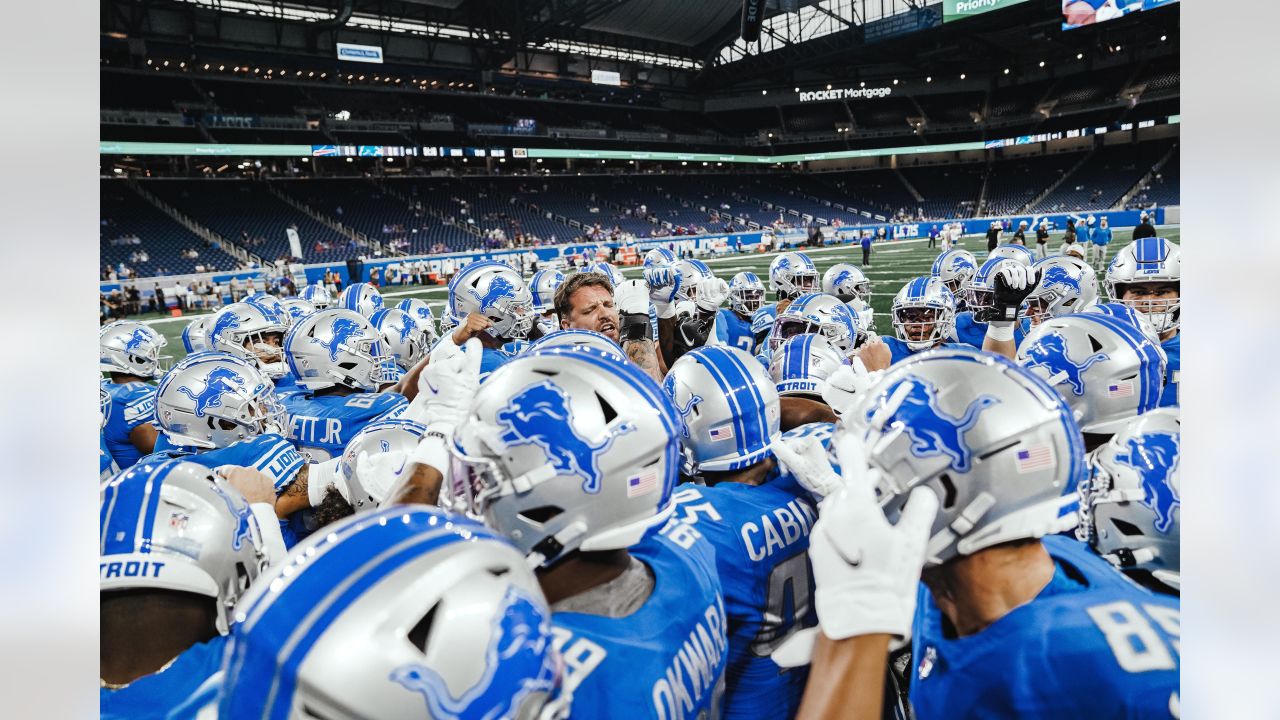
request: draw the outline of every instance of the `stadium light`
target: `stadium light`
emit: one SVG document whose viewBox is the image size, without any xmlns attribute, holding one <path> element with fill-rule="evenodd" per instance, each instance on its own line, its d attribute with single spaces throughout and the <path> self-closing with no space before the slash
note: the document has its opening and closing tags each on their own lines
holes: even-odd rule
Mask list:
<svg viewBox="0 0 1280 720">
<path fill-rule="evenodd" d="M 543 162 L 543 158 L 539 158 L 535 161 L 539 164 L 540 164 Z"/>
<path fill-rule="evenodd" d="M 687 166 L 687 161 L 681 161 L 681 165 L 683 166 Z"/>
<path fill-rule="evenodd" d="M 163 62 L 163 66 L 168 67 L 170 63 L 168 62 L 170 61 L 166 60 L 164 61 Z"/>
<path fill-rule="evenodd" d="M 350 163 L 354 161 L 353 158 L 349 157 L 347 157 L 346 160 L 346 162 Z"/>
<path fill-rule="evenodd" d="M 152 59 L 148 58 L 146 62 L 147 62 L 147 65 L 152 65 L 153 62 Z"/>
<path fill-rule="evenodd" d="M 826 86 L 826 90 L 830 90 L 832 89 L 832 85 L 831 84 L 827 84 Z"/>
<path fill-rule="evenodd" d="M 360 81 L 364 81 L 365 80 L 365 76 L 364 75 L 361 75 L 356 78 Z"/>
<path fill-rule="evenodd" d="M 207 71 L 210 67 L 211 66 L 207 63 L 203 65 L 203 69 Z"/>
<path fill-rule="evenodd" d="M 895 86 L 899 84 L 899 80 L 895 78 L 893 81 L 893 85 L 895 85 Z"/>
<path fill-rule="evenodd" d="M 1080 53 L 1077 53 L 1076 59 L 1079 60 L 1083 59 L 1084 56 L 1082 52 L 1078 52 Z"/>
<path fill-rule="evenodd" d="M 800 92 L 799 88 L 797 87 L 795 87 L 794 90 L 794 92 Z"/>
<path fill-rule="evenodd" d="M 932 81 L 932 77 L 931 76 L 927 76 L 926 78 L 926 82 L 929 83 L 933 82 Z"/>
<path fill-rule="evenodd" d="M 255 67 L 254 70 L 254 74 L 260 74 L 260 68 Z"/>
<path fill-rule="evenodd" d="M 768 135 L 769 138 L 773 138 L 774 136 L 775 135 L 771 132 L 769 132 Z"/>
<path fill-rule="evenodd" d="M 1160 36 L 1160 41 L 1163 42 L 1167 40 L 1167 35 L 1164 35 Z"/>
<path fill-rule="evenodd" d="M 308 77 L 314 77 L 315 74 L 314 71 L 312 71 L 308 73 Z"/>
<path fill-rule="evenodd" d="M 239 72 L 241 68 L 239 67 L 241 66 L 236 66 L 233 68 L 233 72 Z"/>
<path fill-rule="evenodd" d="M 865 87 L 866 85 L 865 81 L 861 81 L 863 82 L 860 82 L 860 87 L 866 88 Z"/>
<path fill-rule="evenodd" d="M 184 69 L 185 67 L 185 62 L 180 62 L 179 65 L 179 67 Z"/>
<path fill-rule="evenodd" d="M 302 75 L 302 71 L 301 70 L 297 70 L 295 75 L 300 77 Z"/>
<path fill-rule="evenodd" d="M 117 168 L 113 168 L 114 173 L 118 174 L 122 174 L 124 172 L 122 168 L 116 167 Z"/>
<path fill-rule="evenodd" d="M 310 158 L 306 157 L 302 157 L 304 158 L 301 158 L 301 161 L 305 163 L 305 162 L 309 162 Z"/>
<path fill-rule="evenodd" d="M 218 69 L 220 70 L 218 71 L 224 71 L 225 69 L 225 65 L 219 65 Z"/>
<path fill-rule="evenodd" d="M 1007 75 L 1010 74 L 1010 68 L 1006 68 L 1003 70 L 1003 74 Z"/>
<path fill-rule="evenodd" d="M 1115 52 L 1120 52 L 1122 49 L 1121 45 L 1117 45 L 1115 49 L 1117 51 Z"/>
<path fill-rule="evenodd" d="M 635 163 L 634 159 L 627 162 L 629 162 L 629 164 L 634 165 Z"/>
<path fill-rule="evenodd" d="M 709 163 L 707 161 L 703 161 L 702 164 L 704 166 L 708 166 Z"/>
<path fill-rule="evenodd" d="M 961 73 L 959 77 L 959 79 L 964 80 L 966 79 L 966 75 L 965 73 Z"/>
<path fill-rule="evenodd" d="M 762 95 L 767 95 L 768 90 L 763 90 L 761 91 Z"/>
<path fill-rule="evenodd" d="M 1039 67 L 1043 68 L 1047 64 L 1043 60 L 1039 62 Z"/>
<path fill-rule="evenodd" d="M 327 77 L 327 73 L 322 72 L 320 76 L 323 79 Z"/>
</svg>

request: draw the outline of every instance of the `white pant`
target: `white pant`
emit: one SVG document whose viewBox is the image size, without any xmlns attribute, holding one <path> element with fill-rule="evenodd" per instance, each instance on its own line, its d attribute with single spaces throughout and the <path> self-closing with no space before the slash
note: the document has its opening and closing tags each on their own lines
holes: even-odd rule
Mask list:
<svg viewBox="0 0 1280 720">
<path fill-rule="evenodd" d="M 1098 270 L 1104 270 L 1107 266 L 1107 253 L 1108 245 L 1095 245 L 1094 248 L 1095 253 L 1093 265 Z"/>
<path fill-rule="evenodd" d="M 1041 259 L 1047 257 L 1047 243 L 1042 243 L 1036 242 L 1036 258 Z"/>
</svg>

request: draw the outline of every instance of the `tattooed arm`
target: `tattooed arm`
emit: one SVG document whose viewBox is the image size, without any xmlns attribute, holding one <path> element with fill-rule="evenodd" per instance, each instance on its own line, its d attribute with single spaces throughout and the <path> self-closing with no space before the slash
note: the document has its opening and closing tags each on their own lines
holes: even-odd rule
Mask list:
<svg viewBox="0 0 1280 720">
<path fill-rule="evenodd" d="M 643 371 L 657 382 L 661 383 L 663 376 L 661 372 L 656 342 L 642 338 L 641 340 L 623 340 L 622 347 L 628 358 Z"/>
</svg>

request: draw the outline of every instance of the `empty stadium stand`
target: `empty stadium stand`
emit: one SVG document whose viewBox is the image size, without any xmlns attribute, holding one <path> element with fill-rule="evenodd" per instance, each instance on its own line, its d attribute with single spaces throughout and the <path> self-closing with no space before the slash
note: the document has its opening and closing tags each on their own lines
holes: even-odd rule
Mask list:
<svg viewBox="0 0 1280 720">
<path fill-rule="evenodd" d="M 100 253 L 102 265 L 115 267 L 123 263 L 139 276 L 192 273 L 201 268 L 205 270 L 232 270 L 238 262 L 234 258 L 203 239 L 140 196 L 125 181 L 104 179 L 100 181 L 101 218 Z M 185 257 L 191 250 L 197 254 L 195 258 Z"/>
</svg>

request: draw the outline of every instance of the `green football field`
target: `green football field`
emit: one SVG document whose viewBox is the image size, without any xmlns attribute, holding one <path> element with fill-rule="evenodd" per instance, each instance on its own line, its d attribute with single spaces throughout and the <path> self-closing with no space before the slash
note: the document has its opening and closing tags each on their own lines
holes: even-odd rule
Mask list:
<svg viewBox="0 0 1280 720">
<path fill-rule="evenodd" d="M 893 333 L 888 314 L 894 295 L 910 278 L 928 273 L 939 251 L 929 247 L 926 239 L 885 243 L 874 248 L 870 268 L 863 270 L 873 283 L 872 306 L 875 312 L 877 331 L 881 333 Z M 736 255 L 709 260 L 708 264 L 719 277 L 727 280 L 740 271 L 753 271 L 767 284 L 768 265 L 776 253 Z M 165 335 L 169 342 L 167 350 L 175 362 L 185 355 L 180 338 L 183 327 L 195 316 L 174 317 L 150 315 L 142 318 Z M 445 286 L 405 286 L 386 289 L 383 294 L 390 305 L 406 297 L 415 297 L 425 299 L 439 315 L 444 305 L 447 293 Z M 861 249 L 853 244 L 819 249 L 804 249 L 822 272 L 838 261 L 861 265 Z M 980 262 L 985 255 L 985 237 L 971 236 L 963 239 L 961 246 L 975 253 Z M 1132 232 L 1128 229 L 1115 230 L 1109 250 L 1113 254 L 1129 242 Z M 1179 228 L 1174 226 L 1161 229 L 1160 235 L 1179 244 Z M 634 278 L 641 276 L 641 267 L 622 268 L 625 277 Z M 1061 233 L 1051 235 L 1049 247 L 1055 251 L 1061 244 Z"/>
</svg>

